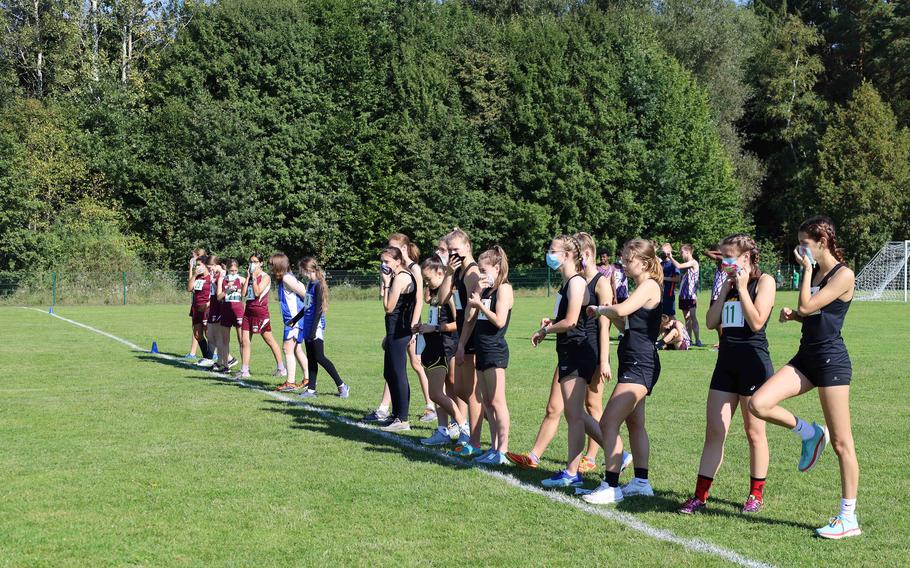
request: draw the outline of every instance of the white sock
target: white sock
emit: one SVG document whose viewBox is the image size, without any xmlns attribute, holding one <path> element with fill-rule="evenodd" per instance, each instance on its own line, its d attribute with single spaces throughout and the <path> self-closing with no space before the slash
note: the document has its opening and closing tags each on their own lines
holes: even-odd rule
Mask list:
<svg viewBox="0 0 910 568">
<path fill-rule="evenodd" d="M 842 499 L 841 504 L 840 515 L 846 518 L 851 519 L 855 516 L 856 502 L 856 498 L 852 499 Z"/>
<path fill-rule="evenodd" d="M 470 434 L 470 430 L 469 423 L 466 422 L 458 426 L 461 433 L 468 435 Z"/>
<path fill-rule="evenodd" d="M 792 429 L 793 432 L 800 436 L 803 441 L 809 440 L 815 435 L 815 431 L 814 427 L 808 424 L 800 418 L 797 417 L 797 423 L 796 427 Z"/>
<path fill-rule="evenodd" d="M 381 413 L 387 413 L 389 409 L 388 405 L 380 405 L 377 410 Z"/>
</svg>

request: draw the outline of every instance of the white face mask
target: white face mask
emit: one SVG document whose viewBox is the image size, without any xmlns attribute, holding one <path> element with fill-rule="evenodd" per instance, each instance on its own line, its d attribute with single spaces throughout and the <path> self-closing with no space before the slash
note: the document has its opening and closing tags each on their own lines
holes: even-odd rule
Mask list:
<svg viewBox="0 0 910 568">
<path fill-rule="evenodd" d="M 204 273 L 205 269 L 204 265 L 197 265 L 195 271 L 196 275 L 201 275 Z"/>
<path fill-rule="evenodd" d="M 251 262 L 249 266 L 249 269 L 251 273 L 252 273 L 256 272 L 259 268 L 260 267 L 260 263 L 256 262 Z"/>
<path fill-rule="evenodd" d="M 447 251 L 443 252 L 437 252 L 437 254 L 444 265 L 447 265 L 449 260 L 449 255 Z"/>
</svg>

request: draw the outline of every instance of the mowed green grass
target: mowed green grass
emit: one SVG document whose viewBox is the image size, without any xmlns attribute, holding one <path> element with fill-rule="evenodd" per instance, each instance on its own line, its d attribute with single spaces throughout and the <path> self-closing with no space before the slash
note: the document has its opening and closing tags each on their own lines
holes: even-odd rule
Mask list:
<svg viewBox="0 0 910 568">
<path fill-rule="evenodd" d="M 31 310 L 0 308 L 0 441 L 0 566 L 197 566 L 556 565 L 705 566 L 727 565 L 723 559 L 652 539 L 623 525 L 527 492 L 473 469 L 457 467 L 422 452 L 406 451 L 383 437 L 334 421 L 195 370 L 134 351 L 110 339 Z M 673 512 L 692 491 L 703 438 L 705 397 L 716 354 L 708 348 L 686 353 L 662 353 L 663 375 L 648 403 L 653 499 L 629 498 L 617 507 L 652 526 L 728 548 L 749 558 L 782 566 L 858 565 L 906 566 L 907 496 L 910 492 L 906 358 L 902 342 L 910 306 L 866 304 L 852 306 L 844 334 L 854 362 L 852 413 L 862 474 L 858 511 L 865 535 L 841 543 L 813 539 L 811 531 L 837 512 L 840 485 L 836 456 L 830 451 L 810 474 L 797 473 L 798 443 L 791 433 L 769 426 L 772 461 L 763 513 L 745 519 L 737 511 L 748 490 L 748 454 L 739 416 L 734 419 L 724 464 L 712 490 L 710 513 L 686 518 Z M 331 379 L 320 373 L 321 395 L 313 404 L 354 419 L 376 405 L 382 386 L 382 311 L 377 302 L 336 302 L 330 307 L 327 352 L 353 389 L 350 400 L 337 399 Z M 512 357 L 507 380 L 512 423 L 512 450 L 526 451 L 533 443 L 546 401 L 556 356 L 551 340 L 534 350 L 527 339 L 541 317 L 551 312 L 551 298 L 517 298 L 509 335 Z M 186 306 L 58 307 L 57 313 L 148 347 L 154 339 L 164 353 L 186 353 L 190 327 Z M 566 448 L 564 423 L 537 472 L 502 468 L 533 485 L 563 465 Z M 768 326 L 774 365 L 783 365 L 798 346 L 799 326 Z M 255 341 L 252 381 L 271 386 L 273 361 L 262 340 Z M 822 419 L 814 392 L 786 405 L 807 420 Z M 412 374 L 412 413 L 419 413 L 423 400 Z M 413 422 L 412 439 L 429 435 L 432 426 Z M 781 293 L 778 304 L 793 303 L 793 294 Z M 705 329 L 702 340 L 711 345 L 714 334 Z"/>
</svg>

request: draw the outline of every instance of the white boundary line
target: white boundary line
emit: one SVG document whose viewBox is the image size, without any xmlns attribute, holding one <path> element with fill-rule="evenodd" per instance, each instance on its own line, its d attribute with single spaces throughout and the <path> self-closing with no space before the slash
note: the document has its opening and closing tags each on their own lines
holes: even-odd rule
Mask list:
<svg viewBox="0 0 910 568">
<path fill-rule="evenodd" d="M 504 482 L 516 488 L 580 510 L 586 513 L 619 523 L 630 529 L 655 539 L 678 545 L 690 551 L 716 556 L 733 564 L 751 568 L 775 568 L 770 564 L 748 558 L 736 552 L 703 540 L 681 537 L 670 531 L 654 527 L 636 518 L 632 514 L 620 512 L 613 509 L 592 506 L 579 499 L 557 491 L 548 491 L 526 483 L 509 474 L 475 465 L 474 470 Z M 432 450 L 413 441 L 407 437 L 389 433 L 286 396 L 277 392 L 260 389 L 223 373 L 210 373 L 215 376 L 233 381 L 241 386 L 311 412 L 329 420 L 365 430 L 410 450 L 431 456 L 437 460 L 464 466 L 465 461 Z M 116 341 L 138 351 L 172 361 L 176 361 L 196 370 L 196 366 L 171 355 L 159 353 L 153 354 L 129 341 L 85 324 L 36 308 L 24 307 L 22 308 L 45 314 Z"/>
</svg>

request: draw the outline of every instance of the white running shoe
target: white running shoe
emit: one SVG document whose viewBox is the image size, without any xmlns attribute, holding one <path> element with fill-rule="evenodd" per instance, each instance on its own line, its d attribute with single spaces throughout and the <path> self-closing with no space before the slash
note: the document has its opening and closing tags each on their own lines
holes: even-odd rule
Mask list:
<svg viewBox="0 0 910 568">
<path fill-rule="evenodd" d="M 396 419 L 386 426 L 379 428 L 382 430 L 388 432 L 395 432 L 408 431 L 410 430 L 410 426 L 408 422 L 403 422 L 399 419 Z"/>
<path fill-rule="evenodd" d="M 278 369 L 276 368 L 274 372 L 272 374 L 273 377 L 286 377 L 287 375 L 287 370 L 285 369 Z"/>
<path fill-rule="evenodd" d="M 427 446 L 438 446 L 447 445 L 452 442 L 447 429 L 444 433 L 437 428 L 434 432 L 432 436 L 420 440 L 420 443 Z"/>
<path fill-rule="evenodd" d="M 622 486 L 622 493 L 624 497 L 641 496 L 652 497 L 654 494 L 653 489 L 649 481 L 636 478 L 633 478 L 630 482 Z"/>
<path fill-rule="evenodd" d="M 587 494 L 582 495 L 581 498 L 588 503 L 605 505 L 618 503 L 623 500 L 623 490 L 619 487 L 612 487 L 603 481 L 599 487 Z"/>
<path fill-rule="evenodd" d="M 454 423 L 449 424 L 447 429 L 447 433 L 451 441 L 452 440 L 457 439 L 461 432 L 458 424 Z"/>
<path fill-rule="evenodd" d="M 213 359 L 203 358 L 196 363 L 197 366 L 204 368 L 211 368 L 214 366 L 215 362 Z"/>
</svg>

